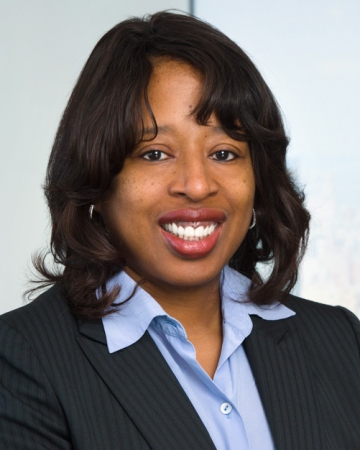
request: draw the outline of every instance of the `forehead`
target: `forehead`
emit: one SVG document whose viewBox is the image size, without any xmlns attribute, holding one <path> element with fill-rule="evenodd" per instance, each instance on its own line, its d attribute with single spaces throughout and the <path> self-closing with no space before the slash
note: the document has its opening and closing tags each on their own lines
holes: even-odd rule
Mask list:
<svg viewBox="0 0 360 450">
<path fill-rule="evenodd" d="M 174 132 L 178 124 L 182 121 L 187 122 L 190 128 L 195 122 L 199 125 L 195 111 L 202 96 L 203 78 L 199 70 L 185 62 L 171 59 L 157 61 L 154 65 L 152 75 L 147 90 L 147 97 L 144 101 L 143 106 L 143 138 L 148 139 L 156 134 L 170 134 Z M 214 113 L 210 117 L 206 123 L 208 130 L 213 134 L 224 134 L 224 130 L 216 118 Z M 155 127 L 154 118 L 156 123 Z"/>
<path fill-rule="evenodd" d="M 147 89 L 147 95 L 152 106 L 157 104 L 159 97 L 166 97 L 169 102 L 173 98 L 179 101 L 181 97 L 185 102 L 188 98 L 197 103 L 188 105 L 190 109 L 194 109 L 202 94 L 202 74 L 195 68 L 185 62 L 174 60 L 159 60 L 154 64 L 151 77 Z"/>
<path fill-rule="evenodd" d="M 145 129 L 154 127 L 154 119 L 159 126 L 163 126 L 168 125 L 168 121 L 172 119 L 177 119 L 181 116 L 191 118 L 192 114 L 196 107 L 201 97 L 201 74 L 189 64 L 175 60 L 159 60 L 154 64 L 153 69 L 142 104 L 142 120 Z"/>
<path fill-rule="evenodd" d="M 201 77 L 200 71 L 195 67 L 187 61 L 171 57 L 172 56 L 164 57 L 151 58 L 150 60 L 153 69 L 152 74 L 153 77 L 159 74 L 164 71 L 185 71 L 194 73 Z"/>
<path fill-rule="evenodd" d="M 206 126 L 211 135 L 218 134 L 225 134 L 237 140 L 242 141 L 244 136 L 237 95 L 231 95 L 231 87 L 220 78 L 207 73 L 182 60 L 168 57 L 166 58 L 155 58 L 151 60 L 152 70 L 141 104 L 141 116 L 137 122 L 140 126 L 137 130 L 139 141 L 153 139 L 157 134 L 169 132 L 172 120 L 181 117 L 191 126 L 195 124 Z"/>
</svg>

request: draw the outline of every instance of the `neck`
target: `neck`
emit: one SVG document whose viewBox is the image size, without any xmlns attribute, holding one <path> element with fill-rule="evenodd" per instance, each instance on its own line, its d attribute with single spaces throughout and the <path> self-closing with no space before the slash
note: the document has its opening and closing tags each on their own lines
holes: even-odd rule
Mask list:
<svg viewBox="0 0 360 450">
<path fill-rule="evenodd" d="M 220 273 L 217 277 L 204 285 L 198 286 L 175 286 L 171 285 L 154 283 L 148 280 L 141 284 L 141 287 L 153 297 L 162 307 L 168 314 L 178 320 L 184 327 L 188 335 L 197 330 L 212 329 L 216 323 L 217 328 L 221 329 L 221 310 L 220 287 Z M 126 272 L 137 282 L 141 281 L 141 277 L 127 267 Z"/>
<path fill-rule="evenodd" d="M 151 295 L 162 307 L 168 314 L 176 319 L 181 323 L 185 330 L 189 341 L 194 345 L 196 352 L 196 358 L 205 371 L 212 377 L 214 376 L 220 356 L 222 344 L 222 320 L 220 290 L 220 273 L 216 278 L 205 285 L 197 286 L 189 286 L 185 287 L 181 286 L 163 285 L 155 284 L 148 280 L 141 284 L 141 287 Z M 125 270 L 135 281 L 139 282 L 142 279 L 135 273 L 128 268 Z"/>
</svg>

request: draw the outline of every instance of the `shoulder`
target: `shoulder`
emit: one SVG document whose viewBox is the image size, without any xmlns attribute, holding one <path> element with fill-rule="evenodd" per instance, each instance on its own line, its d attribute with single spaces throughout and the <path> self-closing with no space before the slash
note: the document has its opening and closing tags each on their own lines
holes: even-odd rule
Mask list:
<svg viewBox="0 0 360 450">
<path fill-rule="evenodd" d="M 312 319 L 327 322 L 328 320 L 333 321 L 339 321 L 339 323 L 349 323 L 360 324 L 359 319 L 351 312 L 347 309 L 341 306 L 333 306 L 309 300 L 298 297 L 293 295 L 289 295 L 285 303 L 285 305 L 294 311 L 303 320 L 307 320 L 311 321 Z"/>
<path fill-rule="evenodd" d="M 9 323 L 14 322 L 24 317 L 31 317 L 40 316 L 46 314 L 62 315 L 65 313 L 70 312 L 67 306 L 65 298 L 65 289 L 59 282 L 42 293 L 36 298 L 25 305 L 1 315 L 0 314 L 0 319 Z"/>
<path fill-rule="evenodd" d="M 10 340 L 10 336 L 24 339 L 31 346 L 36 344 L 45 345 L 50 341 L 57 342 L 63 339 L 64 344 L 71 336 L 77 335 L 77 320 L 68 307 L 65 300 L 64 291 L 61 285 L 55 285 L 28 304 L 17 309 L 4 314 L 0 316 L 0 341 L 4 342 L 5 337 Z"/>
<path fill-rule="evenodd" d="M 60 384 L 59 374 L 67 375 L 68 379 L 74 379 L 74 372 L 84 358 L 80 346 L 76 344 L 79 334 L 78 322 L 67 306 L 61 286 L 55 285 L 27 305 L 0 316 L 0 383 L 7 387 L 17 397 L 21 399 L 23 395 L 19 390 L 21 386 L 26 386 L 29 382 L 34 383 L 31 388 L 37 392 L 52 389 Z"/>
<path fill-rule="evenodd" d="M 61 287 L 56 285 L 27 305 L 0 316 L 0 404 L 5 406 L 1 410 L 0 431 L 0 445 L 4 444 L 6 448 L 22 449 L 43 448 L 70 448 L 69 428 L 65 414 L 65 406 L 75 398 L 76 393 L 80 385 L 77 379 L 82 352 L 74 343 L 74 337 L 78 332 L 77 321 L 68 308 Z"/>
<path fill-rule="evenodd" d="M 293 317 L 293 321 L 297 329 L 300 329 L 306 337 L 314 342 L 314 345 L 324 345 L 331 343 L 340 349 L 340 345 L 345 348 L 352 349 L 359 354 L 360 342 L 360 321 L 352 312 L 341 306 L 332 306 L 304 299 L 291 295 L 290 294 L 285 304 L 297 314 Z"/>
</svg>

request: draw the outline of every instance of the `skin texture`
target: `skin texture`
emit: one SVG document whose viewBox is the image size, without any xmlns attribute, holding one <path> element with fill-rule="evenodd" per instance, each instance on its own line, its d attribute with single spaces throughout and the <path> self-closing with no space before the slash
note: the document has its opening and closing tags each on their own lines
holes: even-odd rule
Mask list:
<svg viewBox="0 0 360 450">
<path fill-rule="evenodd" d="M 211 116 L 207 126 L 199 125 L 192 113 L 198 102 L 201 92 L 201 75 L 193 68 L 185 63 L 170 60 L 156 62 L 148 89 L 149 101 L 159 129 L 158 135 L 154 138 L 152 120 L 144 108 L 145 128 L 149 129 L 143 140 L 127 159 L 121 172 L 115 177 L 108 193 L 96 206 L 106 225 L 117 241 L 120 249 L 128 264 L 126 271 L 136 281 L 144 277 L 147 281 L 141 286 L 150 293 L 169 314 L 181 321 L 186 330 L 189 339 L 195 346 L 199 363 L 213 377 L 221 350 L 222 338 L 219 281 L 220 272 L 244 239 L 251 221 L 255 190 L 255 183 L 249 149 L 246 142 L 235 141 L 225 134 L 215 116 Z M 225 218 L 221 225 L 215 246 L 205 256 L 189 258 L 176 252 L 165 238 L 159 223 L 160 218 L 171 211 L 185 209 L 196 210 L 207 208 L 221 212 Z"/>
</svg>

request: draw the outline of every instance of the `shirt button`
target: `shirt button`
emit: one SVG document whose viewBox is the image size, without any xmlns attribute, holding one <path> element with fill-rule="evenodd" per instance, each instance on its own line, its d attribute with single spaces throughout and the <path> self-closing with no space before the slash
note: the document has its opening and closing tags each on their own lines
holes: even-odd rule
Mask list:
<svg viewBox="0 0 360 450">
<path fill-rule="evenodd" d="M 226 402 L 224 402 L 220 407 L 221 412 L 226 415 L 230 414 L 230 413 L 232 410 L 232 405 L 230 403 Z"/>
</svg>

